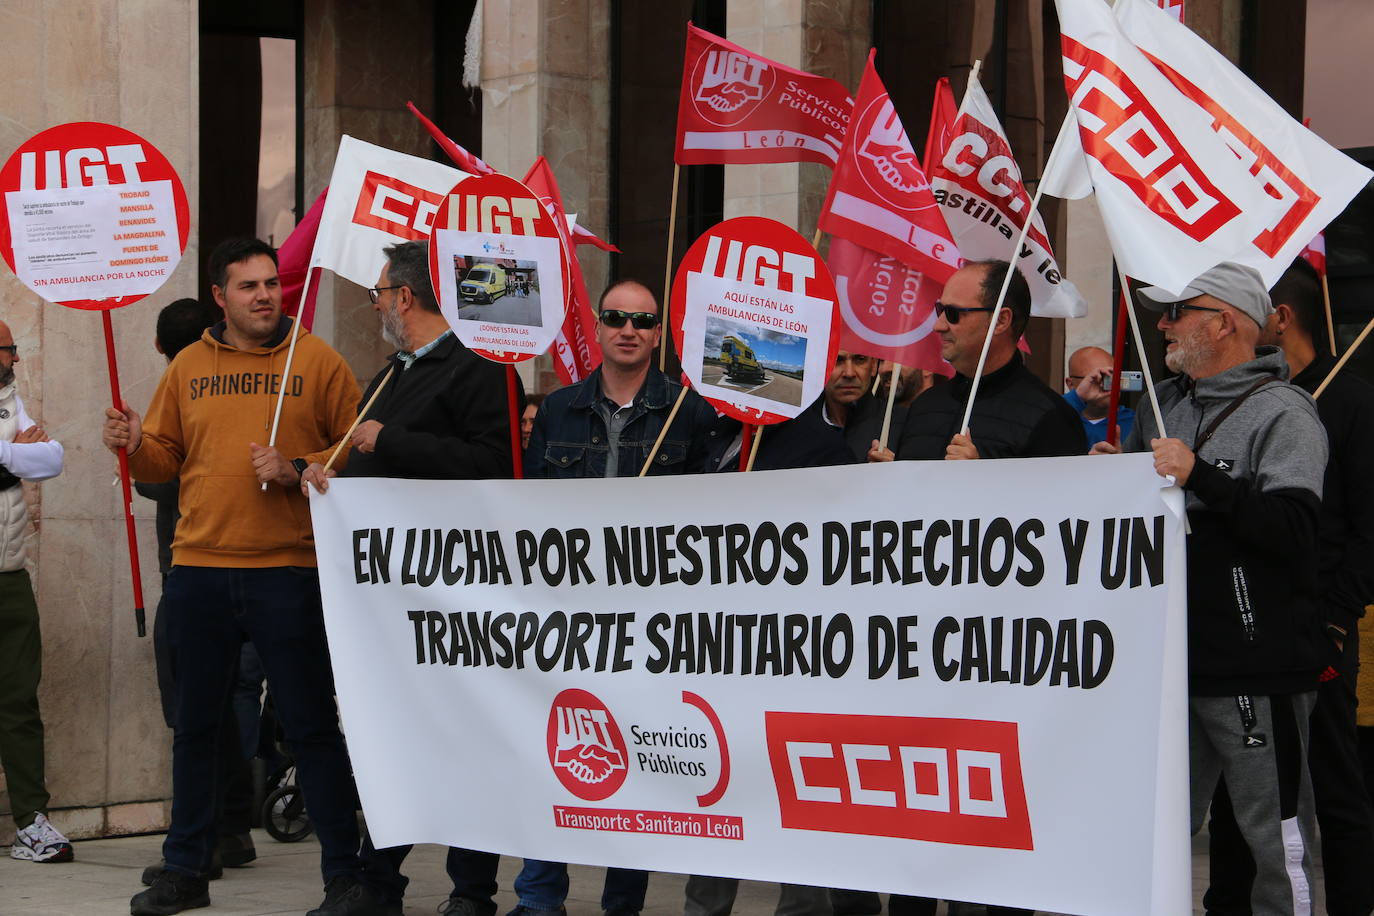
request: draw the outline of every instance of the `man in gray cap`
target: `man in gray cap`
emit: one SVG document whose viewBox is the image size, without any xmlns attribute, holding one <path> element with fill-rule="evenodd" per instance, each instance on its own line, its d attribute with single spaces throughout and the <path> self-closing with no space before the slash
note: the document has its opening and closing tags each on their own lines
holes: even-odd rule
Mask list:
<svg viewBox="0 0 1374 916">
<path fill-rule="evenodd" d="M 1322 665 L 1322 633 L 1315 602 L 1318 562 L 1317 525 L 1328 441 L 1310 396 L 1289 383 L 1285 357 L 1276 347 L 1256 347 L 1272 305 L 1260 274 L 1248 267 L 1226 262 L 1205 272 L 1176 295 L 1155 287 L 1140 290 L 1143 306 L 1162 313 L 1157 324 L 1168 343 L 1165 364 L 1178 375 L 1155 386 L 1168 437 L 1161 436 L 1151 411 L 1140 411 L 1124 451 L 1153 450 L 1156 471 L 1184 488 L 1191 532 L 1187 543 L 1190 762 L 1192 831 L 1199 832 L 1215 788 L 1223 780 L 1257 869 L 1250 902 L 1254 915 L 1311 913 L 1312 789 L 1306 761 L 1308 722 Z M 1098 443 L 1093 454 L 1116 452 L 1108 443 Z"/>
</svg>

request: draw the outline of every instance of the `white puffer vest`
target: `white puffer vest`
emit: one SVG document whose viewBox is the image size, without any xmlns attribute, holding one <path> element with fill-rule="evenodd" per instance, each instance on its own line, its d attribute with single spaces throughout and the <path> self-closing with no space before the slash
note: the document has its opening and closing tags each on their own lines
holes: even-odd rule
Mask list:
<svg viewBox="0 0 1374 916">
<path fill-rule="evenodd" d="M 0 490 L 0 572 L 10 572 L 23 568 L 25 561 L 25 538 L 28 526 L 28 514 L 22 483 Z M 0 388 L 0 440 L 13 441 L 19 431 L 19 415 L 15 385 Z"/>
</svg>

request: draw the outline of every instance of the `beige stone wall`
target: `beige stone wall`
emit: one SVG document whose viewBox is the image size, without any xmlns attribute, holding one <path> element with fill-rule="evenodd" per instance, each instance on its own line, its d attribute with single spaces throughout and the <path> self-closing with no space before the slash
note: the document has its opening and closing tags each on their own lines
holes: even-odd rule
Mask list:
<svg viewBox="0 0 1374 916">
<path fill-rule="evenodd" d="M 549 160 L 569 213 L 578 213 L 578 221 L 604 238 L 609 216 L 609 64 L 610 0 L 489 0 L 484 7 L 481 79 L 482 99 L 483 159 L 499 171 L 521 178 L 541 153 Z M 609 255 L 589 246 L 580 246 L 578 253 L 589 293 L 595 297 L 605 285 L 609 269 Z M 536 389 L 538 373 L 547 376 L 551 359 L 546 355 L 518 364 L 526 390 Z"/>
<path fill-rule="evenodd" d="M 151 638 L 135 638 L 125 538 L 114 459 L 99 443 L 100 416 L 110 401 L 100 316 L 45 304 L 5 270 L 0 270 L 0 317 L 10 323 L 21 353 L 17 381 L 30 412 L 66 450 L 64 475 L 41 486 L 31 561 L 44 632 L 44 675 L 40 695 L 47 736 L 47 776 L 55 823 L 74 837 L 149 830 L 166 824 L 170 736 L 162 722 L 155 683 Z M 88 0 L 79 7 L 57 0 L 9 0 L 0 6 L 0 85 L 5 86 L 5 117 L 0 120 L 0 161 L 36 132 L 64 122 L 94 120 L 116 123 L 141 135 L 158 147 L 179 171 L 191 201 L 197 199 L 197 5 L 179 0 Z M 165 364 L 152 348 L 155 315 L 174 298 L 195 295 L 198 253 L 194 231 L 190 247 L 171 279 L 156 295 L 112 314 L 124 398 L 140 409 L 147 403 Z M 150 502 L 135 496 L 149 627 L 160 589 Z M 0 843 L 7 843 L 13 827 L 7 817 L 0 821 Z M 8 812 L 8 797 L 0 792 L 0 812 Z"/>
</svg>

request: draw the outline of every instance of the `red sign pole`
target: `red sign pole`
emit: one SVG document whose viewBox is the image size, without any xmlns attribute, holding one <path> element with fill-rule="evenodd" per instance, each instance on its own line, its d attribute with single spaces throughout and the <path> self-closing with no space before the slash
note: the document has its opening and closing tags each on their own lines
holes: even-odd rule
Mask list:
<svg viewBox="0 0 1374 916">
<path fill-rule="evenodd" d="M 133 592 L 135 621 L 138 637 L 146 637 L 145 610 L 142 587 L 138 548 L 135 525 L 132 509 L 132 495 L 127 450 L 121 447 L 117 453 L 123 505 L 129 550 L 131 580 Z M 112 324 L 109 310 L 102 310 L 101 314 L 105 339 L 112 403 L 116 410 L 124 411 L 125 407 L 120 390 Z"/>
<path fill-rule="evenodd" d="M 506 368 L 506 385 L 510 419 L 510 431 L 514 479 L 523 479 L 523 458 L 521 446 L 521 411 L 517 386 L 516 370 L 513 364 L 508 364 Z"/>
<path fill-rule="evenodd" d="M 1121 396 L 1121 375 L 1124 363 L 1124 352 L 1126 348 L 1126 328 L 1129 321 L 1126 311 L 1130 306 L 1127 289 L 1123 287 L 1120 298 L 1113 347 L 1113 371 L 1108 418 L 1107 442 L 1112 445 L 1119 445 L 1119 425 L 1118 421 Z"/>
</svg>

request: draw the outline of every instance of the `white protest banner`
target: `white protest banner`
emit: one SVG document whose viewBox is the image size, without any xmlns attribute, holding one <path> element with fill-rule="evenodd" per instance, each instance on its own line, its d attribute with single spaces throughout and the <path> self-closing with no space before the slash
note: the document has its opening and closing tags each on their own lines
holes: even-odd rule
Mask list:
<svg viewBox="0 0 1374 916">
<path fill-rule="evenodd" d="M 1217 136 L 1237 156 L 1259 190 L 1281 202 L 1271 219 L 1252 240 L 1252 249 L 1234 260 L 1255 267 L 1271 287 L 1316 234 L 1326 227 L 1374 177 L 1370 170 L 1336 149 L 1294 119 L 1246 75 L 1198 35 L 1158 7 L 1143 0 L 1124 0 L 1116 10 L 1125 34 L 1158 67 L 1161 73 L 1208 117 Z"/>
<path fill-rule="evenodd" d="M 970 77 L 963 104 L 943 155 L 931 165 L 929 174 L 933 197 L 943 208 L 945 222 L 957 242 L 960 255 L 967 260 L 992 258 L 1015 261 L 1030 286 L 1033 315 L 1048 317 L 1080 317 L 1087 314 L 1087 305 L 1073 283 L 1064 277 L 1055 258 L 1043 220 L 1037 212 L 1031 212 L 1031 199 L 1024 187 L 1021 171 L 1015 160 L 997 115 L 976 77 Z M 1019 252 L 1011 251 L 1028 214 L 1033 221 Z"/>
<path fill-rule="evenodd" d="M 739 217 L 717 224 L 697 239 L 680 262 L 672 289 L 672 300 L 680 305 L 671 315 L 674 342 L 690 385 L 716 408 L 747 424 L 771 424 L 797 416 L 821 395 L 838 348 L 839 327 L 836 318 L 836 290 L 830 272 L 810 243 L 789 226 L 762 217 Z"/>
<path fill-rule="evenodd" d="M 165 157 L 147 140 L 121 127 L 93 122 L 75 122 L 44 130 L 20 146 L 0 170 L 0 253 L 22 283 L 47 301 L 78 308 L 104 310 L 129 305 L 158 290 L 169 278 L 185 249 L 190 225 L 188 200 L 177 173 Z"/>
<path fill-rule="evenodd" d="M 449 191 L 436 214 L 429 260 L 431 280 L 442 312 L 458 338 L 480 355 L 498 362 L 512 363 L 530 359 L 547 350 L 561 329 L 570 292 L 570 275 L 566 263 L 572 255 L 565 229 L 529 188 L 509 176 L 494 174 L 466 177 Z"/>
<path fill-rule="evenodd" d="M 1184 636 L 1184 548 L 1180 492 L 1162 488 L 1149 455 L 907 464 L 741 474 L 589 481 L 430 481 L 339 479 L 311 502 L 328 634 L 342 715 L 364 809 L 376 844 L 437 843 L 552 860 L 968 899 L 1075 914 L 1179 914 L 1190 907 Z"/>
<path fill-rule="evenodd" d="M 446 165 L 383 148 L 344 135 L 341 140 L 310 265 L 311 269 L 322 267 L 365 287 L 374 286 L 386 261 L 382 248 L 400 242 L 429 238 L 435 216 L 448 191 L 467 174 Z"/>
<path fill-rule="evenodd" d="M 1102 217 L 1117 260 L 1125 274 L 1175 292 L 1216 263 L 1243 260 L 1253 249 L 1252 240 L 1272 224 L 1279 202 L 1265 192 L 1213 130 L 1212 117 L 1177 90 L 1124 34 L 1110 7 L 1101 0 L 1055 0 L 1059 14 L 1065 83 Z"/>
</svg>

